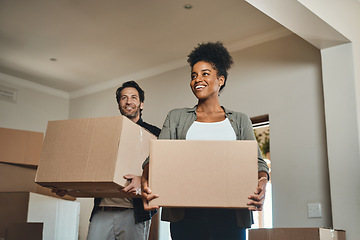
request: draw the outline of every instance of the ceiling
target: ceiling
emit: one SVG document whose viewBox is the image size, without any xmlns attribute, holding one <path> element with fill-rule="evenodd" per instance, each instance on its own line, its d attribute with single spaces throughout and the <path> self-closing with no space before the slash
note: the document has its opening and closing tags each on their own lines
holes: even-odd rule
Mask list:
<svg viewBox="0 0 360 240">
<path fill-rule="evenodd" d="M 147 74 L 168 68 L 186 65 L 187 54 L 200 42 L 215 41 L 221 41 L 227 46 L 235 46 L 246 39 L 279 29 L 284 29 L 281 25 L 266 16 L 243 0 L 228 0 L 224 1 L 214 0 L 102 0 L 31 0 L 0 0 L 0 73 L 12 76 L 69 93 L 115 80 L 134 78 L 140 73 Z M 192 9 L 184 9 L 185 4 L 192 4 Z"/>
</svg>

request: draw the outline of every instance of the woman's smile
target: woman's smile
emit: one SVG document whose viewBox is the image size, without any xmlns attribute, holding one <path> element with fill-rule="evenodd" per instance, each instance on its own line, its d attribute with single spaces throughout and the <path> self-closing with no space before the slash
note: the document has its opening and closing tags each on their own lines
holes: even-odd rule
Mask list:
<svg viewBox="0 0 360 240">
<path fill-rule="evenodd" d="M 199 85 L 195 85 L 195 89 L 197 90 L 201 90 L 207 86 L 203 85 L 197 84 Z"/>
</svg>

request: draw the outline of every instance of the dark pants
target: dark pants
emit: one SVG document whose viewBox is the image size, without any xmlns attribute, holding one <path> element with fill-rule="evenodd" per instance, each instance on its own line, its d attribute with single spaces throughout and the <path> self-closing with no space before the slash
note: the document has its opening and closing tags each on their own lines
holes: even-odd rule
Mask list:
<svg viewBox="0 0 360 240">
<path fill-rule="evenodd" d="M 240 240 L 246 240 L 246 229 L 238 227 L 236 224 L 235 210 L 230 209 L 190 208 L 185 210 L 185 218 L 178 222 L 170 223 L 170 228 L 172 240 Z"/>
</svg>

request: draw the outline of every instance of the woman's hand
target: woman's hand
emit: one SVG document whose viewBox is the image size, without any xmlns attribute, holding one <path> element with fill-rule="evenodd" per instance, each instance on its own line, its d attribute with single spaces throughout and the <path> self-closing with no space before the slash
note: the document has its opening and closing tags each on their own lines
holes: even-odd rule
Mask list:
<svg viewBox="0 0 360 240">
<path fill-rule="evenodd" d="M 250 195 L 248 198 L 251 200 L 248 202 L 249 208 L 247 209 L 254 211 L 262 211 L 264 202 L 265 201 L 266 185 L 268 181 L 267 178 L 267 176 L 261 176 L 259 179 L 257 188 L 253 195 Z"/>
<path fill-rule="evenodd" d="M 129 175 L 125 175 L 124 178 L 130 181 L 130 184 L 123 188 L 122 188 L 118 190 L 125 196 L 129 198 L 140 198 L 141 196 L 141 177 L 136 175 L 128 174 Z"/>
<path fill-rule="evenodd" d="M 144 210 L 149 211 L 151 211 L 159 208 L 159 206 L 149 206 L 149 201 L 151 201 L 153 199 L 158 198 L 158 196 L 157 194 L 153 194 L 151 190 L 148 186 L 148 178 L 149 168 L 149 164 L 146 164 L 144 168 L 143 173 L 141 180 L 142 189 L 141 193 L 143 201 L 144 209 Z"/>
</svg>

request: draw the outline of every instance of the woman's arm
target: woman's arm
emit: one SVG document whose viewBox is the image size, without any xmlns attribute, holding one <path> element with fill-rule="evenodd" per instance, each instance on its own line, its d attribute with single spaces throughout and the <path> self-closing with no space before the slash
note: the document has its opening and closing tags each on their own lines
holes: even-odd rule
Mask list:
<svg viewBox="0 0 360 240">
<path fill-rule="evenodd" d="M 263 205 L 265 200 L 266 188 L 267 183 L 269 180 L 269 168 L 262 156 L 261 153 L 259 146 L 258 147 L 258 185 L 253 195 L 248 196 L 249 200 L 248 204 L 249 206 L 249 210 L 257 211 L 261 211 L 263 209 Z M 245 140 L 256 140 L 253 129 L 251 120 L 247 116 L 247 118 L 244 125 L 244 134 Z"/>
<path fill-rule="evenodd" d="M 246 119 L 242 120 L 243 128 L 243 136 L 244 140 L 256 140 L 253 127 L 252 128 L 252 123 L 249 117 L 245 115 L 246 117 Z M 258 145 L 258 172 L 264 172 L 266 175 L 268 180 L 270 179 L 269 174 L 269 168 L 267 164 L 263 158 L 260 149 Z"/>
<path fill-rule="evenodd" d="M 248 206 L 249 204 L 249 210 L 257 211 L 261 211 L 263 208 L 264 200 L 265 202 L 266 187 L 268 180 L 268 173 L 266 172 L 258 172 L 258 186 L 253 195 L 251 195 L 247 198 L 249 198 Z"/>
</svg>

